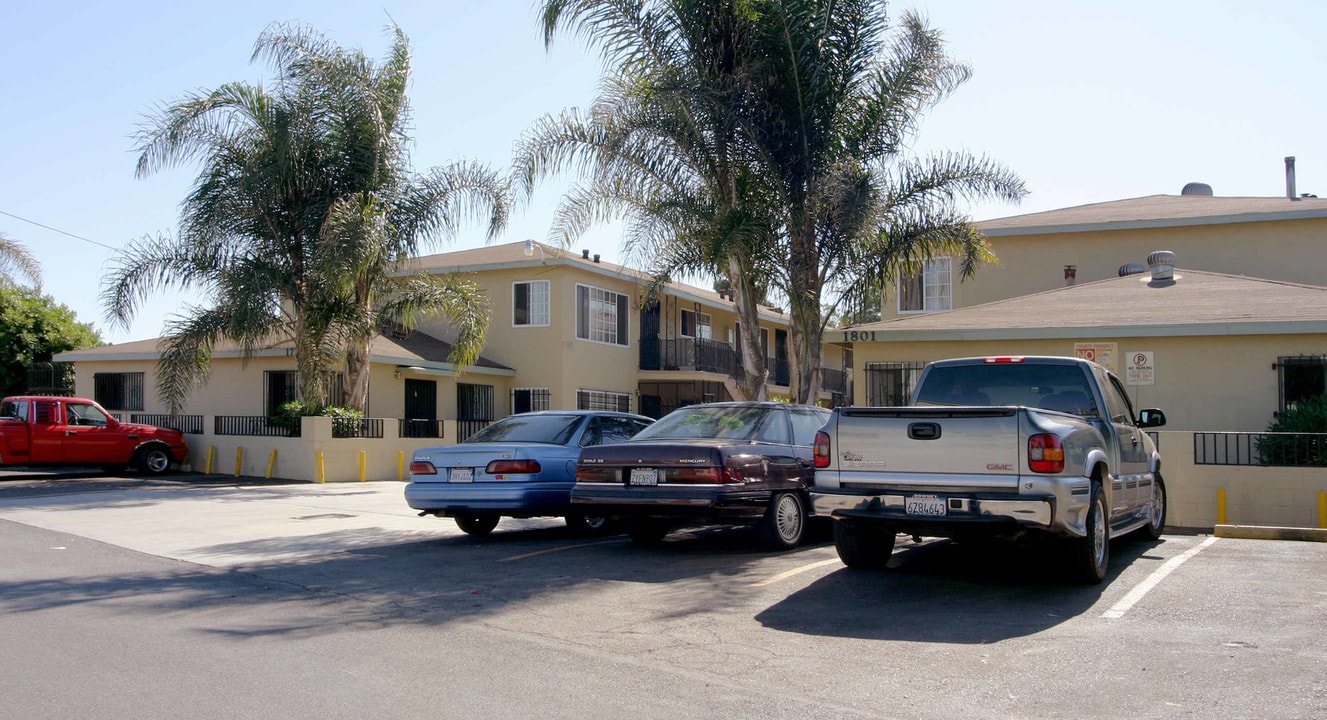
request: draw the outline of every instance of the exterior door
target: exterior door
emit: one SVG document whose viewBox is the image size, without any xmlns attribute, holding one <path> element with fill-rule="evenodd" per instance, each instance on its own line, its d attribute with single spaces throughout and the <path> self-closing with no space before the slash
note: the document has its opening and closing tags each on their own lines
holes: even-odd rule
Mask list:
<svg viewBox="0 0 1327 720">
<path fill-rule="evenodd" d="M 641 310 L 640 315 L 641 330 L 639 367 L 643 370 L 659 370 L 663 368 L 662 353 L 663 342 L 660 338 L 660 304 L 656 302 L 646 308 Z"/>
<path fill-rule="evenodd" d="M 66 424 L 58 428 L 64 432 L 62 461 L 66 463 L 95 465 L 104 463 L 125 462 L 129 460 L 129 448 L 131 443 L 136 444 L 137 438 L 131 439 L 119 425 L 113 422 L 97 407 L 89 404 L 71 402 L 66 404 Z"/>
<path fill-rule="evenodd" d="M 1124 389 L 1114 376 L 1106 375 L 1102 384 L 1106 397 L 1110 422 L 1118 438 L 1120 454 L 1112 500 L 1112 514 L 1116 516 L 1128 515 L 1141 505 L 1150 501 L 1152 490 L 1149 464 L 1142 432 L 1136 425 L 1131 405 Z"/>
<path fill-rule="evenodd" d="M 409 437 L 437 437 L 437 381 L 413 379 L 404 379 L 405 436 Z"/>
</svg>

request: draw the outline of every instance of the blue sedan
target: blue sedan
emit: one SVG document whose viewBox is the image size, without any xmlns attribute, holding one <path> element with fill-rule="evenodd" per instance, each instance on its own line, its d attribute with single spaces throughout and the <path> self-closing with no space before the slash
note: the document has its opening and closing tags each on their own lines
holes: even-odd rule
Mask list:
<svg viewBox="0 0 1327 720">
<path fill-rule="evenodd" d="M 570 498 L 580 452 L 585 447 L 626 441 L 654 421 L 649 417 L 618 412 L 568 410 L 521 413 L 495 422 L 458 445 L 419 449 L 414 453 L 410 467 L 411 481 L 404 490 L 407 503 L 422 514 L 453 518 L 463 533 L 484 537 L 496 527 L 500 517 L 562 516 L 573 531 L 584 533 L 605 532 L 608 523 L 605 517 L 589 516 L 571 506 Z"/>
</svg>

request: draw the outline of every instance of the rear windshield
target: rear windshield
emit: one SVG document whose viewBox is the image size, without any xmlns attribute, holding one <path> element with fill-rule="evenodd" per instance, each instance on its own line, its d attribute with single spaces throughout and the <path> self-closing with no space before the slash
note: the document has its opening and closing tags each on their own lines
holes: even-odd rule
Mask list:
<svg viewBox="0 0 1327 720">
<path fill-rule="evenodd" d="M 939 367 L 931 368 L 915 399 L 916 405 L 993 406 L 1017 405 L 1055 410 L 1089 417 L 1099 415 L 1086 376 L 1079 366 L 1011 363 L 992 363 L 980 365 Z"/>
<path fill-rule="evenodd" d="M 463 444 L 494 442 L 525 442 L 565 445 L 573 436 L 585 417 L 580 415 L 568 415 L 525 414 L 509 416 L 488 426 L 466 439 Z"/>
<path fill-rule="evenodd" d="M 25 401 L 4 401 L 0 406 L 0 419 L 15 419 L 26 420 L 28 412 L 28 403 Z"/>
<path fill-rule="evenodd" d="M 631 441 L 670 439 L 699 439 L 706 438 L 748 441 L 755 437 L 765 424 L 771 421 L 772 410 L 766 408 L 722 406 L 692 406 L 679 409 L 667 415 L 636 435 Z"/>
</svg>

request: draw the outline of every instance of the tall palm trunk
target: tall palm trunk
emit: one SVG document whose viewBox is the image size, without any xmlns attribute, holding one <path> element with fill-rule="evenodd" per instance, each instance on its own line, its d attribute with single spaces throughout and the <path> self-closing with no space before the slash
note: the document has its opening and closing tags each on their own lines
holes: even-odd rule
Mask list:
<svg viewBox="0 0 1327 720">
<path fill-rule="evenodd" d="M 814 404 L 818 401 L 821 383 L 821 309 L 822 285 L 819 275 L 815 223 L 809 212 L 790 228 L 791 257 L 789 301 L 790 305 L 792 354 L 796 367 L 792 390 L 795 403 Z M 812 200 L 803 198 L 802 207 L 812 204 Z"/>
<path fill-rule="evenodd" d="M 738 256 L 734 255 L 728 258 L 730 280 L 739 319 L 741 357 L 741 367 L 737 383 L 739 390 L 745 395 L 744 400 L 762 401 L 767 399 L 767 373 L 764 356 L 761 350 L 758 320 L 758 307 L 753 275 Z"/>
</svg>

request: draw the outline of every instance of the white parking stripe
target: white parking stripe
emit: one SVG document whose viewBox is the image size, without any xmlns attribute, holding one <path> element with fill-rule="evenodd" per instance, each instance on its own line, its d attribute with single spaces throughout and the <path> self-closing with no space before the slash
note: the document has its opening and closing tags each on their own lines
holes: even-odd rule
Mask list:
<svg viewBox="0 0 1327 720">
<path fill-rule="evenodd" d="M 1118 619 L 1126 613 L 1154 587 L 1169 574 L 1190 558 L 1217 541 L 1218 537 L 1209 537 L 1208 539 L 1183 553 L 1169 560 L 1136 586 L 1109 610 L 1104 613 L 1102 617 L 1110 619 Z"/>
<path fill-rule="evenodd" d="M 753 587 L 765 586 L 819 567 L 831 564 L 841 564 L 841 560 L 836 557 L 831 559 L 820 561 L 789 570 L 771 577 L 760 582 L 752 583 Z"/>
</svg>

